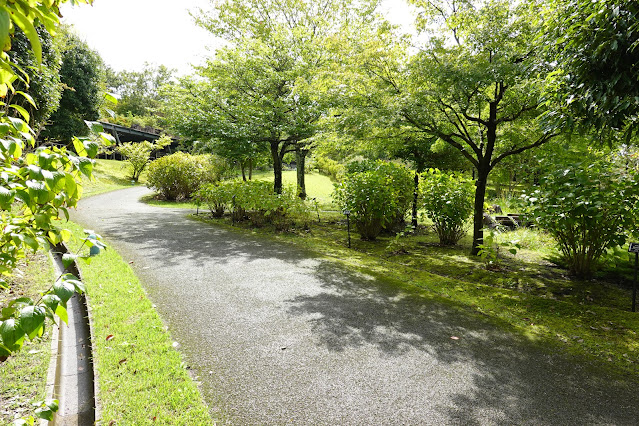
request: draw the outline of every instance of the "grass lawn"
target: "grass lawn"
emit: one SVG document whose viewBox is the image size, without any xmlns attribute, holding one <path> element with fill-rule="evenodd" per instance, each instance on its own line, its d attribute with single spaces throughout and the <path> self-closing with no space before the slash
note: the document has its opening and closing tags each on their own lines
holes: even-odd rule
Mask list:
<svg viewBox="0 0 639 426">
<path fill-rule="evenodd" d="M 94 179 L 90 180 L 83 177 L 83 195 L 84 197 L 107 192 L 132 186 L 137 183 L 132 182 L 130 178 L 130 174 L 127 167 L 127 163 L 123 161 L 101 159 L 97 160 L 93 171 Z M 144 184 L 146 176 L 144 172 L 137 184 Z"/>
<path fill-rule="evenodd" d="M 48 323 L 42 338 L 37 338 L 32 341 L 26 340 L 22 349 L 4 362 L 0 362 L 0 425 L 11 424 L 14 419 L 34 414 L 32 403 L 44 400 L 46 391 L 46 379 L 51 353 L 51 327 Z M 20 272 L 15 274 L 9 281 L 12 290 L 0 290 L 0 306 L 6 306 L 8 301 L 21 297 L 37 298 L 41 292 L 50 287 L 54 279 L 54 272 L 50 261 L 46 253 L 38 252 L 27 257 L 18 268 Z"/>
</svg>

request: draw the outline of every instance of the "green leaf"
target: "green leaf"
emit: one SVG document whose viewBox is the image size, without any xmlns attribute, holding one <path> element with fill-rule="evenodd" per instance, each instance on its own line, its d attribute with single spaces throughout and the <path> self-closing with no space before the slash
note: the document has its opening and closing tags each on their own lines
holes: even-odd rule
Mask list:
<svg viewBox="0 0 639 426">
<path fill-rule="evenodd" d="M 86 157 L 87 153 L 84 147 L 84 145 L 82 141 L 76 137 L 74 137 L 73 140 L 73 145 L 75 150 L 78 155 L 82 157 Z"/>
<path fill-rule="evenodd" d="M 10 104 L 9 107 L 14 109 L 19 112 L 26 122 L 29 122 L 30 120 L 30 115 L 26 109 L 19 105 L 15 104 Z"/>
<path fill-rule="evenodd" d="M 0 188 L 0 209 L 5 210 L 10 210 L 12 204 L 14 200 L 14 193 L 10 190 L 8 189 L 3 186 L 1 187 Z"/>
<path fill-rule="evenodd" d="M 50 421 L 52 421 L 54 413 L 58 411 L 59 407 L 58 400 L 52 400 L 43 404 L 42 406 L 35 410 L 35 413 L 38 418 Z"/>
<path fill-rule="evenodd" d="M 11 10 L 13 20 L 23 31 L 31 43 L 31 47 L 34 54 L 38 63 L 41 64 L 42 60 L 42 49 L 39 38 L 38 34 L 32 22 L 21 12 L 19 8 L 15 8 Z"/>
<path fill-rule="evenodd" d="M 83 282 L 78 279 L 78 278 L 71 274 L 66 274 L 60 279 L 64 280 L 67 285 L 72 285 L 77 292 L 82 293 L 86 292 L 86 289 Z"/>
<path fill-rule="evenodd" d="M 15 319 L 11 318 L 3 322 L 0 326 L 0 337 L 2 337 L 3 345 L 11 351 L 15 351 L 21 348 L 24 340 L 25 334 L 24 330 L 20 326 L 20 325 Z"/>
<path fill-rule="evenodd" d="M 16 94 L 18 94 L 22 96 L 25 100 L 35 108 L 37 108 L 37 106 L 32 96 L 29 94 L 25 92 L 21 91 L 16 91 Z"/>
<path fill-rule="evenodd" d="M 71 298 L 75 292 L 75 286 L 71 283 L 67 282 L 62 278 L 54 283 L 53 288 L 54 294 L 60 298 L 61 302 L 65 304 Z"/>
<path fill-rule="evenodd" d="M 51 313 L 55 313 L 59 304 L 61 303 L 61 301 L 59 297 L 53 294 L 47 294 L 42 297 L 42 302 L 46 307 L 50 309 Z"/>
<path fill-rule="evenodd" d="M 4 51 L 8 50 L 7 48 L 9 47 L 11 42 L 10 37 L 10 15 L 4 8 L 0 8 L 0 50 Z"/>
<path fill-rule="evenodd" d="M 66 269 L 74 263 L 78 256 L 74 254 L 66 253 L 62 256 L 62 260 L 64 268 Z"/>
<path fill-rule="evenodd" d="M 37 336 L 41 336 L 44 329 L 44 324 L 46 316 L 44 308 L 40 306 L 28 306 L 20 310 L 19 316 L 20 326 L 29 337 L 31 339 L 33 339 Z"/>
<path fill-rule="evenodd" d="M 85 120 L 85 123 L 92 133 L 100 134 L 100 133 L 104 132 L 104 129 L 101 123 L 94 121 L 89 121 Z"/>
<path fill-rule="evenodd" d="M 68 324 L 68 314 L 65 305 L 61 304 L 58 304 L 56 308 L 55 313 L 64 323 Z"/>
</svg>

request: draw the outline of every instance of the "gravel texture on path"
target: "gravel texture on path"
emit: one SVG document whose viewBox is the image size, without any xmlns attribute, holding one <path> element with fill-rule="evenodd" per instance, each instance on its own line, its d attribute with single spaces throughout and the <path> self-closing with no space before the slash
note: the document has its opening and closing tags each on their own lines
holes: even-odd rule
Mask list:
<svg viewBox="0 0 639 426">
<path fill-rule="evenodd" d="M 492 424 L 567 425 L 605 424 L 616 425 L 639 424 L 639 388 L 609 379 L 605 374 L 556 355 L 545 353 L 533 344 L 499 330 L 458 309 L 424 299 L 418 291 L 400 290 L 394 285 L 348 269 L 304 251 L 286 245 L 222 229 L 187 218 L 190 211 L 152 207 L 137 201 L 147 190 L 137 187 L 83 199 L 71 219 L 99 232 L 131 263 L 196 376 L 213 416 L 228 424 L 396 425 L 439 424 L 477 425 Z"/>
</svg>

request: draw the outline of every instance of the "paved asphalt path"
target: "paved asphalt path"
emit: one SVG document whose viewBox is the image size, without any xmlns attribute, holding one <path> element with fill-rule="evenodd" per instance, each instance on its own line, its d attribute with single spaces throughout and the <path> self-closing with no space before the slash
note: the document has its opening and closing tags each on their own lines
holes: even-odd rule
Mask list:
<svg viewBox="0 0 639 426">
<path fill-rule="evenodd" d="M 460 310 L 431 302 L 417 294 L 347 269 L 294 248 L 210 226 L 187 218 L 189 211 L 148 206 L 137 201 L 148 190 L 138 187 L 83 199 L 72 219 L 101 233 L 134 266 L 149 295 L 201 383 L 201 389 L 214 417 L 227 424 L 398 425 L 444 424 L 475 425 L 493 424 L 566 425 L 604 424 L 617 425 L 639 425 L 639 389 L 611 380 L 604 374 L 554 355 L 545 354 L 533 345 L 467 316 Z"/>
</svg>

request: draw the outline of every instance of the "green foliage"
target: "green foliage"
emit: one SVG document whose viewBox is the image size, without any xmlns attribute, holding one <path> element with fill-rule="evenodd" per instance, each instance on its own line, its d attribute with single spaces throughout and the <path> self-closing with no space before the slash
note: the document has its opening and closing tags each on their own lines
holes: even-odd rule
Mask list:
<svg viewBox="0 0 639 426">
<path fill-rule="evenodd" d="M 20 297 L 9 301 L 0 314 L 0 358 L 8 356 L 13 352 L 20 350 L 24 343 L 26 338 L 32 340 L 43 335 L 46 319 L 54 320 L 54 316 L 57 316 L 66 323 L 68 319 L 67 308 L 67 303 L 74 293 L 85 293 L 84 284 L 75 276 L 65 271 L 77 258 L 90 262 L 90 256 L 97 254 L 94 248 L 101 249 L 106 248 L 100 237 L 91 231 L 86 231 L 89 235 L 84 239 L 83 244 L 91 248 L 93 253 L 88 256 L 83 256 L 71 254 L 64 255 L 62 260 L 65 270 L 55 281 L 49 289 L 42 293 L 41 297 L 35 301 L 28 297 Z M 70 235 L 70 231 L 64 231 L 67 240 Z M 49 240 L 54 236 L 50 231 Z M 3 259 L 9 256 L 3 253 Z M 20 234 L 14 234 L 15 239 Z"/>
<path fill-rule="evenodd" d="M 348 168 L 349 172 L 341 183 L 335 185 L 334 198 L 343 211 L 349 211 L 356 228 L 364 240 L 374 240 L 383 229 L 403 219 L 409 207 L 412 193 L 412 173 L 404 167 L 391 163 L 377 161 L 371 162 L 351 163 Z"/>
<path fill-rule="evenodd" d="M 542 3 L 543 7 L 539 11 L 540 30 L 539 45 L 554 66 L 554 70 L 548 77 L 551 83 L 548 97 L 554 101 L 552 113 L 547 117 L 560 124 L 572 126 L 576 120 L 601 129 L 608 127 L 620 129 L 627 125 L 636 130 L 639 123 L 636 118 L 639 113 L 637 75 L 636 65 L 639 61 L 639 4 L 634 0 L 605 1 L 601 0 L 550 0 Z"/>
<path fill-rule="evenodd" d="M 161 92 L 161 87 L 170 83 L 176 70 L 170 69 L 163 65 L 157 66 L 145 63 L 143 68 L 140 72 L 132 71 L 125 71 L 115 72 L 111 69 L 107 67 L 106 74 L 106 84 L 108 90 L 118 96 L 118 102 L 114 111 L 118 116 L 145 117 L 150 117 L 156 114 L 163 99 Z"/>
<path fill-rule="evenodd" d="M 25 92 L 29 94 L 34 104 L 17 93 L 8 93 L 8 104 L 16 104 L 23 108 L 29 113 L 30 119 L 28 123 L 37 135 L 51 115 L 58 107 L 62 92 L 62 87 L 59 74 L 61 61 L 60 53 L 51 36 L 41 25 L 36 28 L 42 47 L 42 61 L 40 66 L 35 55 L 31 50 L 29 40 L 22 30 L 16 28 L 11 45 L 11 50 L 8 54 L 14 64 L 27 74 L 28 79 L 15 81 L 14 86 L 15 92 Z M 19 112 L 9 110 L 11 116 L 20 117 Z"/>
<path fill-rule="evenodd" d="M 199 203 L 208 205 L 214 217 L 221 217 L 225 210 L 229 211 L 235 221 L 249 220 L 253 226 L 259 227 L 269 223 L 279 230 L 285 230 L 291 227 L 295 218 L 300 219 L 304 222 L 308 222 L 309 210 L 305 202 L 297 197 L 294 190 L 290 187 L 285 187 L 281 195 L 273 192 L 272 184 L 266 181 L 249 181 L 233 180 L 212 184 L 203 185 L 198 191 L 195 196 Z"/>
<path fill-rule="evenodd" d="M 100 105 L 102 101 L 101 78 L 102 61 L 99 55 L 88 47 L 86 43 L 70 32 L 65 32 L 63 36 L 62 47 L 62 63 L 60 71 L 60 79 L 64 88 L 58 109 L 50 116 L 50 123 L 42 130 L 42 137 L 67 143 L 71 142 L 74 135 L 88 135 L 84 120 L 98 120 Z"/>
<path fill-rule="evenodd" d="M 405 216 L 410 208 L 413 195 L 414 187 L 413 172 L 403 165 L 391 162 L 379 160 L 366 160 L 362 161 L 349 163 L 346 167 L 346 173 L 350 174 L 368 171 L 373 171 L 387 176 L 392 184 L 395 200 L 395 212 L 388 224 L 383 225 L 384 229 L 396 227 L 403 224 Z"/>
<path fill-rule="evenodd" d="M 466 234 L 465 225 L 467 220 L 471 215 L 473 211 L 474 187 L 472 181 L 451 173 L 446 173 L 431 169 L 422 175 L 420 186 L 420 205 L 425 211 L 427 216 L 432 220 L 434 228 L 442 245 L 454 245 Z"/>
<path fill-rule="evenodd" d="M 122 144 L 116 148 L 119 153 L 125 157 L 127 163 L 128 163 L 132 179 L 137 182 L 141 174 L 149 163 L 151 154 L 155 150 L 159 150 L 171 144 L 172 141 L 170 137 L 164 135 L 154 142 L 143 141 L 141 142 L 130 142 Z"/>
<path fill-rule="evenodd" d="M 580 277 L 589 277 L 596 267 L 596 263 L 608 249 L 625 243 L 628 233 L 636 224 L 639 199 L 639 176 L 635 170 L 621 167 L 609 158 L 594 154 L 592 158 L 565 168 L 550 170 L 539 189 L 524 197 L 529 205 L 532 217 L 555 238 L 563 258 L 571 272 Z"/>
<path fill-rule="evenodd" d="M 312 157 L 312 166 L 317 169 L 320 173 L 329 177 L 336 182 L 344 174 L 345 170 L 344 166 L 340 163 L 324 155 L 317 155 L 317 154 Z"/>
<path fill-rule="evenodd" d="M 219 181 L 227 171 L 225 163 L 211 155 L 191 155 L 186 153 L 178 152 L 177 153 L 157 159 L 149 164 L 147 176 L 147 186 L 159 192 L 161 196 L 168 200 L 189 199 L 202 183 Z"/>
</svg>

